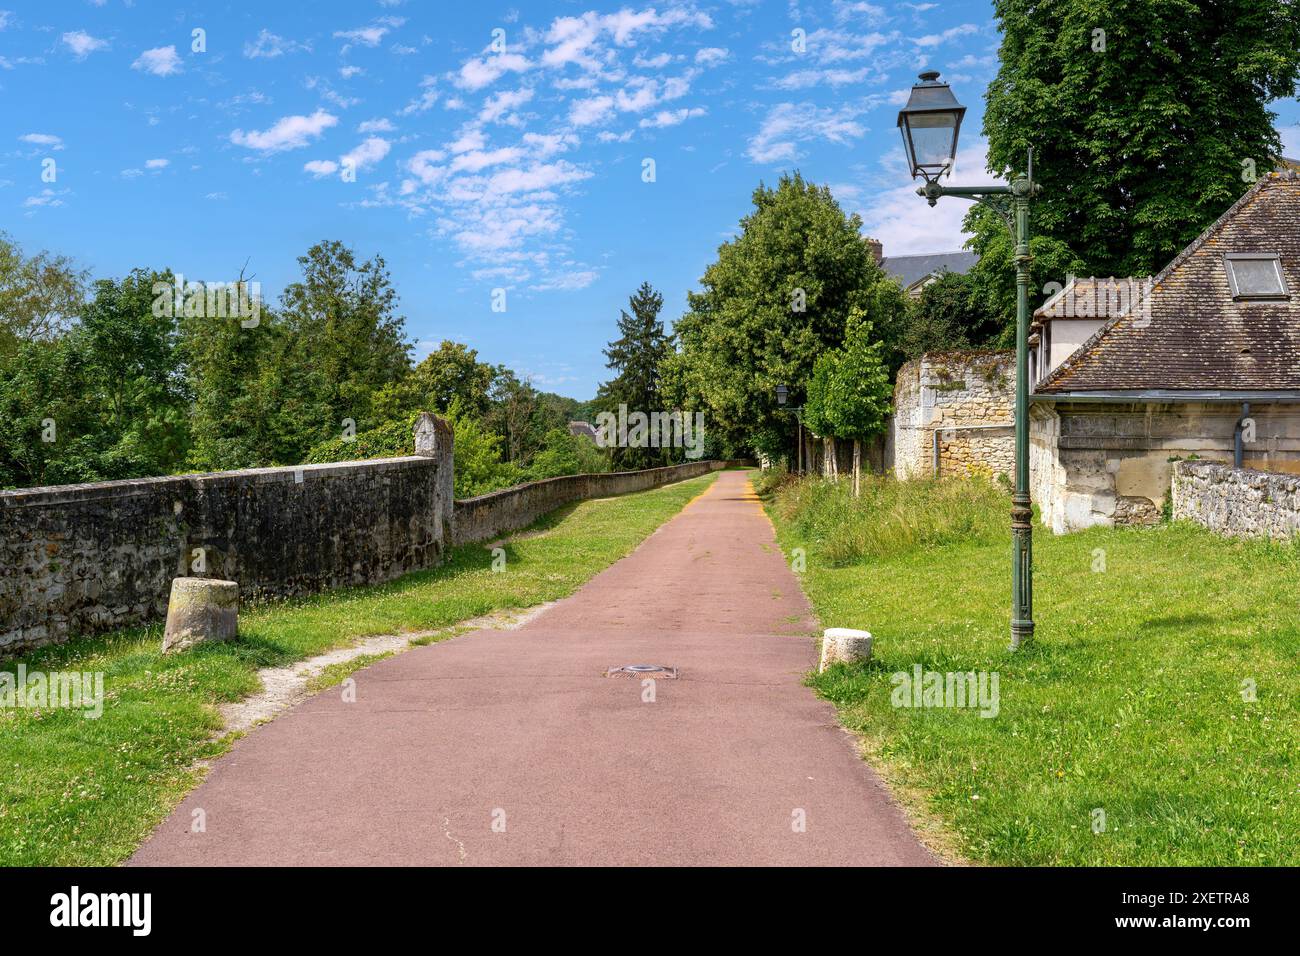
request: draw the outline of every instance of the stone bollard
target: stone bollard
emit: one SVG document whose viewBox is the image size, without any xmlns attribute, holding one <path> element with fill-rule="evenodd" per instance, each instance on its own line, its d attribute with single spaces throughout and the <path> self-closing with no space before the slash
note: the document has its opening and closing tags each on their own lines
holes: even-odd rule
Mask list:
<svg viewBox="0 0 1300 956">
<path fill-rule="evenodd" d="M 829 628 L 824 631 L 819 672 L 823 672 L 833 663 L 844 663 L 865 662 L 871 658 L 872 636 L 869 632 L 847 628 Z"/>
<path fill-rule="evenodd" d="M 237 635 L 238 587 L 237 582 L 203 578 L 179 577 L 173 580 L 162 647 L 164 653 L 183 650 L 204 641 L 224 641 Z"/>
</svg>

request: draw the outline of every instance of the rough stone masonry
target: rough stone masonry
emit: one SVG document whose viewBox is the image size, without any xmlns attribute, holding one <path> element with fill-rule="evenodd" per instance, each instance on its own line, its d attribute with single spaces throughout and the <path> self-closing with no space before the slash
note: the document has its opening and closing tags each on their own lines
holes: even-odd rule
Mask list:
<svg viewBox="0 0 1300 956">
<path fill-rule="evenodd" d="M 1173 518 L 1193 520 L 1219 534 L 1236 537 L 1265 537 L 1277 540 L 1287 540 L 1300 533 L 1300 476 L 1247 469 L 1235 469 L 1215 462 L 1186 460 L 1175 463 L 1173 480 Z"/>
<path fill-rule="evenodd" d="M 446 423 L 425 414 L 417 426 L 416 456 L 361 462 L 258 469 L 0 492 L 0 654 L 163 618 L 173 577 L 200 576 L 239 581 L 242 600 L 299 596 L 329 588 L 378 583 L 439 563 L 446 545 L 453 515 L 451 430 Z"/>
</svg>

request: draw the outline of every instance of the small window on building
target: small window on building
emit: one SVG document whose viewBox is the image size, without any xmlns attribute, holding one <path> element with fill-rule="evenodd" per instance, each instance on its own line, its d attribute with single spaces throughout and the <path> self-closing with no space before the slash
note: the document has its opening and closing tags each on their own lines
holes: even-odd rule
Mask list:
<svg viewBox="0 0 1300 956">
<path fill-rule="evenodd" d="M 1278 254 L 1251 254 L 1235 253 L 1225 256 L 1225 266 L 1233 298 L 1237 300 L 1275 300 L 1289 298 Z"/>
</svg>

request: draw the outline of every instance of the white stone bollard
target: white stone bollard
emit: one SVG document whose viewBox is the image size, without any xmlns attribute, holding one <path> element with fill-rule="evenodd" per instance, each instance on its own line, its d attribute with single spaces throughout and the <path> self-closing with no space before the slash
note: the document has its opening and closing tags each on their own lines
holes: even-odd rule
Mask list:
<svg viewBox="0 0 1300 956">
<path fill-rule="evenodd" d="M 178 577 L 173 580 L 162 647 L 164 653 L 182 650 L 205 641 L 224 641 L 237 635 L 238 596 L 238 582 L 204 578 Z"/>
<path fill-rule="evenodd" d="M 829 628 L 824 631 L 819 672 L 823 672 L 834 663 L 844 663 L 863 662 L 870 659 L 872 647 L 872 635 L 866 631 L 847 628 Z"/>
</svg>

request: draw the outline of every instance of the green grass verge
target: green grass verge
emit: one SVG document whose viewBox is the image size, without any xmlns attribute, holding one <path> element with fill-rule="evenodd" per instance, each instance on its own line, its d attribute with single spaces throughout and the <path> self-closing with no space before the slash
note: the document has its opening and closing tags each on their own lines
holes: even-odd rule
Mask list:
<svg viewBox="0 0 1300 956">
<path fill-rule="evenodd" d="M 840 491 L 781 488 L 766 503 L 787 556 L 795 547 L 806 549 L 807 570 L 801 582 L 823 625 L 870 629 L 875 638 L 873 661 L 865 666 L 837 666 L 811 680 L 820 693 L 837 705 L 844 724 L 862 735 L 868 753 L 908 802 L 939 821 L 962 855 L 977 861 L 1017 865 L 1300 865 L 1300 547 L 1222 539 L 1190 524 L 1166 524 L 1152 528 L 1096 529 L 1058 537 L 1035 525 L 1035 615 L 1038 633 L 1032 649 L 1009 653 L 1009 534 L 989 542 L 981 531 L 989 516 L 966 516 L 970 540 L 871 551 L 847 562 L 841 533 L 818 515 L 852 507 Z M 994 719 L 969 710 L 894 708 L 892 675 L 921 664 L 926 671 L 999 673 L 1000 711 Z M 953 507 L 952 484 L 865 495 L 886 521 L 904 526 L 929 494 Z M 969 509 L 989 508 L 988 488 L 972 488 Z M 829 559 L 822 542 L 839 533 Z M 1006 498 L 997 502 L 1000 522 L 1006 523 Z"/>
<path fill-rule="evenodd" d="M 104 673 L 105 705 L 100 719 L 85 719 L 79 710 L 0 708 L 0 865 L 106 865 L 123 861 L 201 777 L 195 762 L 224 752 L 230 742 L 211 740 L 223 728 L 215 706 L 259 690 L 258 668 L 285 665 L 368 636 L 431 630 L 499 610 L 522 608 L 565 597 L 600 570 L 624 556 L 715 479 L 710 475 L 642 493 L 582 503 L 555 512 L 528 529 L 529 535 L 507 543 L 505 571 L 491 571 L 492 554 L 481 545 L 455 548 L 446 564 L 381 586 L 328 593 L 305 601 L 248 607 L 242 615 L 238 640 L 162 657 L 160 627 L 132 630 L 43 649 L 22 659 L 29 672 L 79 671 Z M 321 677 L 324 682 L 351 672 L 346 666 Z M 9 660 L 0 669 L 15 672 L 19 660 Z"/>
</svg>

